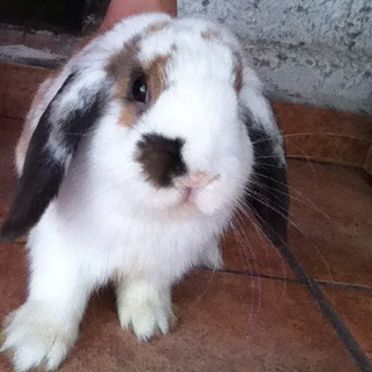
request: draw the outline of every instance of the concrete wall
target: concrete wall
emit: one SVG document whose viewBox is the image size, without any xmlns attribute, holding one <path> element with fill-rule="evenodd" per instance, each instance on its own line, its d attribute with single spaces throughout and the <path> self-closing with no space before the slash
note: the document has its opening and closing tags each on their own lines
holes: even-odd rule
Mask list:
<svg viewBox="0 0 372 372">
<path fill-rule="evenodd" d="M 227 25 L 241 37 L 248 57 L 265 83 L 270 98 L 303 103 L 350 111 L 372 114 L 372 0 L 178 0 L 179 15 L 196 15 L 211 18 Z"/>
</svg>

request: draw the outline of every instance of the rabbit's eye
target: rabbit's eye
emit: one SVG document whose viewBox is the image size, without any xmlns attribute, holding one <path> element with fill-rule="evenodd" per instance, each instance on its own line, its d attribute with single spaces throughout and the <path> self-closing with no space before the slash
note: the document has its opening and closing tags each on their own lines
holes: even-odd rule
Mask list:
<svg viewBox="0 0 372 372">
<path fill-rule="evenodd" d="M 141 75 L 134 80 L 132 86 L 132 96 L 135 101 L 146 103 L 147 97 L 147 85 L 146 80 L 144 75 Z"/>
</svg>

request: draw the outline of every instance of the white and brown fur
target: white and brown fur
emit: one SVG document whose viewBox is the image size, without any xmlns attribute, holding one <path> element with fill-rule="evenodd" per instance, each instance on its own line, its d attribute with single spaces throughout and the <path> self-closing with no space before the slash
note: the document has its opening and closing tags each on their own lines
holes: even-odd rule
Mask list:
<svg viewBox="0 0 372 372">
<path fill-rule="evenodd" d="M 258 78 L 248 66 L 236 37 L 220 25 L 198 19 L 175 19 L 163 14 L 146 14 L 124 20 L 106 33 L 95 38 L 68 62 L 60 72 L 43 83 L 32 105 L 16 150 L 16 166 L 20 178 L 14 202 L 2 231 L 4 237 L 12 238 L 29 231 L 28 242 L 30 269 L 29 293 L 25 304 L 9 316 L 5 330 L 6 340 L 2 349 L 14 351 L 14 367 L 21 372 L 41 365 L 50 370 L 58 367 L 74 343 L 89 295 L 96 288 L 111 280 L 116 283 L 118 316 L 122 327 L 132 329 L 139 339 L 148 341 L 156 332 L 167 333 L 172 317 L 171 286 L 194 266 L 203 264 L 217 270 L 222 264 L 217 238 L 228 225 L 236 208 L 242 200 L 250 202 L 257 217 L 272 230 L 274 238 L 285 237 L 285 228 L 278 215 L 273 215 L 249 198 L 247 191 L 254 191 L 253 179 L 266 171 L 259 167 L 259 151 L 270 153 L 277 171 L 267 170 L 269 176 L 285 182 L 285 162 L 281 139 L 269 105 L 263 96 Z M 138 104 L 130 96 L 133 73 L 145 73 L 149 94 L 146 104 Z M 283 197 L 279 193 L 269 203 Z M 285 214 L 286 200 L 281 205 Z"/>
</svg>

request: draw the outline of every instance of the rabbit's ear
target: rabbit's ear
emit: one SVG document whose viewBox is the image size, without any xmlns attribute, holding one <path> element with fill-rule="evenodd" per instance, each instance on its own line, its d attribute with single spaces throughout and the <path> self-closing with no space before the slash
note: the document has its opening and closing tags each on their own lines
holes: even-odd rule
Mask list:
<svg viewBox="0 0 372 372">
<path fill-rule="evenodd" d="M 289 200 L 287 180 L 287 169 L 282 145 L 280 131 L 274 130 L 275 134 L 271 136 L 267 133 L 267 129 L 249 115 L 246 115 L 245 121 L 251 141 L 253 145 L 254 159 L 253 173 L 246 191 L 245 200 L 261 226 L 262 230 L 274 245 L 286 244 L 287 240 L 287 231 Z M 276 129 L 275 121 L 272 127 Z"/>
<path fill-rule="evenodd" d="M 107 97 L 107 91 L 105 81 L 106 75 L 98 71 L 95 75 L 79 72 L 71 73 L 66 79 L 42 115 L 29 143 L 22 174 L 18 182 L 13 202 L 6 220 L 1 231 L 1 239 L 12 240 L 24 234 L 38 222 L 50 202 L 58 193 L 62 181 L 71 159 L 74 155 L 81 139 L 95 124 L 100 116 Z"/>
</svg>

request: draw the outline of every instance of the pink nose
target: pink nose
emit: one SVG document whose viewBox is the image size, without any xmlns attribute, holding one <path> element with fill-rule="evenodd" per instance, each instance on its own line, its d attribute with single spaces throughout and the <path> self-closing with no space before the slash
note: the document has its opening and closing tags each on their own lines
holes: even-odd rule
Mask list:
<svg viewBox="0 0 372 372">
<path fill-rule="evenodd" d="M 199 188 L 203 188 L 214 181 L 219 178 L 219 175 L 215 175 L 207 172 L 205 171 L 196 171 L 184 177 L 182 181 L 182 185 L 185 187 L 194 189 Z"/>
</svg>

